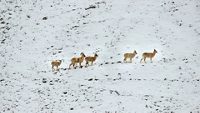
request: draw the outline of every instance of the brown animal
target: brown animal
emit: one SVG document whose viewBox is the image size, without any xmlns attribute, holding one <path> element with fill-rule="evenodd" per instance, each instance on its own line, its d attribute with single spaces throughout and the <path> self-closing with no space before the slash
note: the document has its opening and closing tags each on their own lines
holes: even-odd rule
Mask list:
<svg viewBox="0 0 200 113">
<path fill-rule="evenodd" d="M 132 60 L 135 56 L 137 53 L 135 49 L 133 53 L 125 53 L 124 56 L 124 62 L 127 62 L 127 59 L 130 59 L 130 62 L 132 62 Z"/>
<path fill-rule="evenodd" d="M 52 71 L 58 70 L 57 71 L 60 69 L 58 67 L 61 65 L 62 61 L 63 60 L 53 60 L 51 63 L 52 67 Z M 55 66 L 56 68 L 57 69 L 54 68 Z"/>
<path fill-rule="evenodd" d="M 89 63 L 90 61 L 92 66 L 93 64 L 93 63 L 96 59 L 98 56 L 95 52 L 94 56 L 89 56 L 85 57 L 86 65 L 87 66 L 89 66 Z"/>
<path fill-rule="evenodd" d="M 79 66 L 82 67 L 81 63 L 84 61 L 85 54 L 83 53 L 79 54 L 82 56 L 78 57 L 73 57 L 71 60 L 71 65 L 70 63 L 69 68 L 70 70 L 70 66 L 73 65 L 74 69 L 77 63 L 79 63 Z"/>
<path fill-rule="evenodd" d="M 143 59 L 146 64 L 146 58 L 150 58 L 150 59 L 152 63 L 152 58 L 154 57 L 157 52 L 154 48 L 154 50 L 153 53 L 147 52 L 146 52 L 142 54 L 142 58 L 140 62 L 141 63 Z"/>
</svg>

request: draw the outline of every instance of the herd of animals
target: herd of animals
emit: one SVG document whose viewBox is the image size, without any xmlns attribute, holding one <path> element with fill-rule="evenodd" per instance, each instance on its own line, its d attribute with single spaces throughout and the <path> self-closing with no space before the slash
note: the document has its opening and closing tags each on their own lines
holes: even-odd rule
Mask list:
<svg viewBox="0 0 200 113">
<path fill-rule="evenodd" d="M 75 57 L 71 58 L 71 62 L 68 69 L 70 69 L 71 66 L 73 66 L 73 68 L 76 68 L 76 66 L 78 63 L 81 68 L 83 66 L 81 65 L 85 59 L 86 64 L 85 65 L 86 67 L 89 66 L 89 62 L 92 66 L 94 61 L 95 62 L 98 56 L 95 52 L 94 56 L 84 56 L 86 55 L 82 52 L 80 55 L 80 57 Z M 142 55 L 142 59 L 140 60 L 140 64 L 143 60 L 146 64 L 146 58 L 149 58 L 151 61 L 152 63 L 152 60 L 157 52 L 154 48 L 153 52 L 144 52 Z M 127 63 L 128 61 L 129 58 L 129 62 L 132 62 L 133 58 L 135 57 L 137 53 L 135 49 L 134 52 L 130 53 L 125 53 L 124 56 L 124 62 Z M 53 60 L 51 63 L 52 67 L 52 71 L 59 71 L 59 66 L 61 65 L 62 61 L 63 60 Z"/>
</svg>

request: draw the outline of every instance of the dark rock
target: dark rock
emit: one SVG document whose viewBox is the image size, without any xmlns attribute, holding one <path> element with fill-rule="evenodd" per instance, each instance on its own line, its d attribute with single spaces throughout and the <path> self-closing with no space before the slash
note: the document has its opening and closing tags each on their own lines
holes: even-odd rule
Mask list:
<svg viewBox="0 0 200 113">
<path fill-rule="evenodd" d="M 45 20 L 49 19 L 46 17 L 41 18 L 44 20 Z"/>
<path fill-rule="evenodd" d="M 70 110 L 74 110 L 74 108 L 70 108 Z"/>
<path fill-rule="evenodd" d="M 105 62 L 105 64 L 109 64 L 109 62 Z"/>
<path fill-rule="evenodd" d="M 93 79 L 94 78 L 90 78 L 89 80 L 88 78 L 88 81 L 92 81 Z"/>
<path fill-rule="evenodd" d="M 96 7 L 95 5 L 91 5 L 87 8 L 85 8 L 85 10 L 97 8 Z"/>
<path fill-rule="evenodd" d="M 47 81 L 45 80 L 41 81 L 44 83 L 47 83 Z"/>
<path fill-rule="evenodd" d="M 2 20 L 1 24 L 5 24 L 4 20 L 3 22 Z"/>
</svg>

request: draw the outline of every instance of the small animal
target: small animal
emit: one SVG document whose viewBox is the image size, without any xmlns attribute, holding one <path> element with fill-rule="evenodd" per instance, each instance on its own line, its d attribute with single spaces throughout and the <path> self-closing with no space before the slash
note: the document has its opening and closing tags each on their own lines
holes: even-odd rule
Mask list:
<svg viewBox="0 0 200 113">
<path fill-rule="evenodd" d="M 93 63 L 97 58 L 98 56 L 95 52 L 94 56 L 89 56 L 85 57 L 86 65 L 87 66 L 89 66 L 89 62 L 91 62 L 91 65 L 93 65 Z"/>
<path fill-rule="evenodd" d="M 124 56 L 124 62 L 127 62 L 127 59 L 129 59 L 131 63 L 132 61 L 132 60 L 135 56 L 137 53 L 135 49 L 133 53 L 125 53 Z"/>
<path fill-rule="evenodd" d="M 146 52 L 142 54 L 142 58 L 140 62 L 141 63 L 143 59 L 146 64 L 146 58 L 150 58 L 150 59 L 152 63 L 152 58 L 154 57 L 157 52 L 154 48 L 154 50 L 151 54 L 151 52 Z"/>
<path fill-rule="evenodd" d="M 80 54 L 82 56 L 78 57 L 73 57 L 71 60 L 71 64 L 70 62 L 69 68 L 69 70 L 72 64 L 75 69 L 76 64 L 79 63 L 80 68 L 83 66 L 81 64 L 84 60 L 85 54 L 83 52 Z"/>
<path fill-rule="evenodd" d="M 62 61 L 63 60 L 53 60 L 51 63 L 52 67 L 52 71 L 56 71 L 54 70 L 58 71 L 60 69 L 58 67 L 61 65 Z M 57 69 L 54 68 L 55 66 L 56 68 Z"/>
</svg>

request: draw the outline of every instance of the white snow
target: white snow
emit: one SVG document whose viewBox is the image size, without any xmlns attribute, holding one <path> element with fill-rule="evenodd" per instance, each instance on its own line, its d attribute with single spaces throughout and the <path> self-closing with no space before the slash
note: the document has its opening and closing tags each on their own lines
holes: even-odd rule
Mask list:
<svg viewBox="0 0 200 113">
<path fill-rule="evenodd" d="M 0 63 L 0 113 L 162 113 L 199 113 L 200 111 L 200 41 L 200 0 L 95 0 L 12 0 L 0 0 Z M 74 56 L 79 56 L 82 51 L 88 56 L 97 53 L 99 56 L 96 61 L 92 66 L 68 70 L 70 59 Z M 146 64 L 140 62 L 141 57 L 143 52 L 151 52 L 154 48 L 158 51 L 152 63 L 148 60 Z M 123 63 L 123 55 L 126 52 L 133 52 L 135 49 L 138 53 L 132 63 Z M 63 59 L 61 66 L 60 72 L 54 73 L 51 69 L 51 60 Z M 121 60 L 122 63 L 116 63 Z"/>
</svg>

